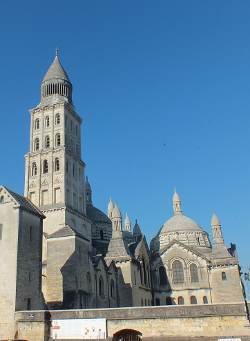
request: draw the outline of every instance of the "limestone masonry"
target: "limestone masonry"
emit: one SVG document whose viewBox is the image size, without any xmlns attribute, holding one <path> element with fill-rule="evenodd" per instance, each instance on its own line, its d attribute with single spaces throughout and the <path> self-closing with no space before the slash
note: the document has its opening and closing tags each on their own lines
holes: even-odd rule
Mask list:
<svg viewBox="0 0 250 341">
<path fill-rule="evenodd" d="M 167 335 L 174 337 L 188 329 L 192 330 L 201 323 L 207 323 L 214 330 L 212 335 L 250 335 L 243 331 L 248 322 L 235 244 L 228 248 L 224 241 L 220 220 L 214 214 L 211 219 L 212 241 L 202 227 L 183 213 L 180 196 L 175 192 L 172 199 L 173 215 L 165 222 L 149 245 L 137 220 L 133 228 L 129 217 L 126 213 L 124 221 L 119 207 L 110 199 L 106 214 L 93 205 L 91 186 L 85 174 L 85 164 L 82 159 L 81 144 L 81 129 L 82 119 L 75 109 L 72 98 L 72 84 L 57 55 L 42 81 L 40 103 L 30 111 L 30 146 L 25 158 L 25 179 L 24 198 L 4 186 L 0 186 L 0 251 L 2 261 L 0 265 L 1 280 L 0 287 L 0 340 L 18 338 L 33 340 L 47 340 L 49 336 L 49 325 L 46 311 L 53 315 L 63 311 L 64 318 L 72 318 L 66 313 L 69 308 L 79 312 L 84 309 L 98 308 L 92 317 L 107 315 L 109 310 L 100 308 L 111 308 L 108 330 L 110 340 L 120 330 L 134 329 L 140 331 L 134 340 L 139 340 L 144 334 L 152 337 L 152 328 L 156 328 L 163 341 L 166 330 L 178 330 Z M 199 327 L 191 336 L 206 336 Z M 117 310 L 113 308 L 140 307 L 144 308 Z M 225 334 L 227 329 L 231 325 L 232 333 Z M 126 336 L 117 336 L 117 340 L 125 340 Z M 170 305 L 175 307 L 153 307 Z M 174 312 L 170 320 L 165 319 Z M 232 315 L 227 313 L 231 306 Z M 34 310 L 45 311 L 39 313 Z"/>
</svg>

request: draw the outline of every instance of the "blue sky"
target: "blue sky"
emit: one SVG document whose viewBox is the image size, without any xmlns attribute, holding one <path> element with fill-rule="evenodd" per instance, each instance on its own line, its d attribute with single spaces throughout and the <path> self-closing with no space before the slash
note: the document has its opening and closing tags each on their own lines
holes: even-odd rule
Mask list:
<svg viewBox="0 0 250 341">
<path fill-rule="evenodd" d="M 74 102 L 77 110 L 83 118 L 83 158 L 87 165 L 86 171 L 92 184 L 95 205 L 104 210 L 110 196 L 118 202 L 123 213 L 128 212 L 132 219 L 138 219 L 149 240 L 172 213 L 171 197 L 175 186 L 182 197 L 184 212 L 195 220 L 210 233 L 210 217 L 215 210 L 222 221 L 225 241 L 236 243 L 241 263 L 245 268 L 250 265 L 249 252 L 250 204 L 250 133 L 250 3 L 246 1 L 137 1 L 24 1 L 4 1 L 0 3 L 1 79 L 0 85 L 1 107 L 0 182 L 19 192 L 23 193 L 24 171 L 24 154 L 28 151 L 29 135 L 29 109 L 38 104 L 41 79 L 53 59 L 55 48 L 59 46 L 61 61 L 69 74 L 74 86 Z"/>
</svg>

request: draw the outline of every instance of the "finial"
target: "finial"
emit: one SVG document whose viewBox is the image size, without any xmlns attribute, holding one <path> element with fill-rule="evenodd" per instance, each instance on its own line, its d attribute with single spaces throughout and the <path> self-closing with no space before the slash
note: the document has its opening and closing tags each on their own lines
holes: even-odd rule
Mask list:
<svg viewBox="0 0 250 341">
<path fill-rule="evenodd" d="M 59 55 L 59 48 L 56 48 L 56 57 L 60 56 Z"/>
</svg>

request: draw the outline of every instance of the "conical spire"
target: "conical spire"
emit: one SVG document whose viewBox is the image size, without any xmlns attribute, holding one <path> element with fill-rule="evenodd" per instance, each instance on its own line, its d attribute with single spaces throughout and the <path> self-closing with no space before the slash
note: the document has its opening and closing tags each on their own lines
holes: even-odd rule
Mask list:
<svg viewBox="0 0 250 341">
<path fill-rule="evenodd" d="M 70 82 L 70 80 L 67 74 L 60 61 L 59 56 L 58 50 L 57 48 L 55 57 L 53 61 L 45 75 L 43 79 L 43 82 L 51 80 L 60 79 Z"/>
<path fill-rule="evenodd" d="M 108 210 L 107 214 L 108 212 L 108 216 L 111 220 L 112 216 L 112 212 L 114 208 L 114 204 L 111 198 L 110 199 L 108 205 Z"/>
<path fill-rule="evenodd" d="M 181 204 L 181 200 L 179 195 L 176 191 L 176 190 L 175 188 L 172 200 L 173 202 L 173 210 L 174 214 L 180 214 L 182 213 Z"/>
<path fill-rule="evenodd" d="M 44 104 L 51 104 L 63 101 L 67 102 L 72 103 L 72 85 L 68 76 L 59 59 L 58 52 L 57 51 L 54 59 L 43 79 L 41 89 L 41 99 Z"/>
<path fill-rule="evenodd" d="M 118 231 L 122 231 L 122 215 L 120 210 L 117 204 L 115 204 L 113 209 L 112 212 L 112 216 L 111 218 L 112 222 L 113 230 Z"/>
</svg>

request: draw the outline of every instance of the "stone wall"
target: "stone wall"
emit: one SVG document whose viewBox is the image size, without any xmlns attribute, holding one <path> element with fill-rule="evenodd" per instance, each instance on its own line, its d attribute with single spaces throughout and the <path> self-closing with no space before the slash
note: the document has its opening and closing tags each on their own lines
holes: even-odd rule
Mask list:
<svg viewBox="0 0 250 341">
<path fill-rule="evenodd" d="M 50 311 L 46 312 L 42 311 L 24 312 L 20 312 L 16 313 L 16 322 L 19 339 L 23 339 L 31 341 L 46 341 L 49 337 L 48 333 L 51 319 L 58 319 L 95 318 L 107 318 L 107 323 L 108 339 L 112 340 L 113 334 L 123 329 L 134 329 L 142 332 L 142 340 L 152 340 L 187 341 L 192 340 L 217 341 L 219 337 L 240 337 L 242 341 L 250 340 L 250 327 L 249 322 L 246 317 L 246 308 L 244 304 L 220 304 L 216 305 L 176 306 L 149 307 L 105 309 Z"/>
</svg>

